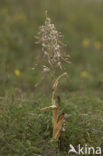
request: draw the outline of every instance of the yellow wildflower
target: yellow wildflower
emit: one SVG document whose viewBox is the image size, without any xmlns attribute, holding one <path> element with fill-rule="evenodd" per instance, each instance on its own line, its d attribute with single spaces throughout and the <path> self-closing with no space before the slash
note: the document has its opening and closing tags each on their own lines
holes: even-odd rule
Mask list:
<svg viewBox="0 0 103 156">
<path fill-rule="evenodd" d="M 94 46 L 96 49 L 100 49 L 102 46 L 101 42 L 97 41 L 95 43 L 94 41 Z"/>
<path fill-rule="evenodd" d="M 82 71 L 81 73 L 81 77 L 86 78 L 90 77 L 89 76 L 89 73 L 86 71 Z"/>
<path fill-rule="evenodd" d="M 85 38 L 82 42 L 82 46 L 86 48 L 87 47 L 90 45 L 90 40 L 87 38 Z"/>
<path fill-rule="evenodd" d="M 87 141 L 83 138 L 82 137 L 82 142 L 86 143 L 85 142 Z"/>
<path fill-rule="evenodd" d="M 15 68 L 14 73 L 16 76 L 20 76 L 21 73 L 20 70 L 16 69 Z"/>
</svg>

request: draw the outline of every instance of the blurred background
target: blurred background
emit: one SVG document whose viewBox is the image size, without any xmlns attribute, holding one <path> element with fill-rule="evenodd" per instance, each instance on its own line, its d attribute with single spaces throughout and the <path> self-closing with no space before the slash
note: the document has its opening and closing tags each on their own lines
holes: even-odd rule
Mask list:
<svg viewBox="0 0 103 156">
<path fill-rule="evenodd" d="M 41 91 L 48 94 L 49 88 L 47 85 L 47 81 L 43 80 L 39 87 L 36 87 L 36 84 L 41 81 L 42 74 L 39 69 L 35 70 L 32 70 L 36 62 L 36 60 L 40 60 L 41 47 L 35 44 L 35 37 L 39 31 L 38 27 L 44 24 L 45 18 L 45 10 L 48 10 L 48 15 L 52 20 L 56 27 L 64 36 L 63 40 L 67 45 L 66 52 L 71 55 L 71 62 L 73 63 L 68 66 L 69 79 L 63 81 L 63 86 L 61 82 L 61 86 L 60 89 L 66 92 L 77 92 L 81 93 L 86 92 L 91 92 L 102 96 L 103 90 L 103 1 L 95 0 L 51 0 L 21 0 L 1 0 L 0 3 L 0 95 L 3 96 L 7 93 L 12 92 L 16 89 L 22 92 L 30 94 L 32 93 L 35 94 Z"/>
</svg>

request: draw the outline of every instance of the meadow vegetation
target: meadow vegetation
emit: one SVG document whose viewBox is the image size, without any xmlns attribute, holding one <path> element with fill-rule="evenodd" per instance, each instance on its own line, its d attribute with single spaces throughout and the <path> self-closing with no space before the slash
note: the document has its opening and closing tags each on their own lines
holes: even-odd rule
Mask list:
<svg viewBox="0 0 103 156">
<path fill-rule="evenodd" d="M 51 0 L 21 0 L 4 0 L 0 2 L 0 156 L 40 156 L 38 155 L 47 156 L 66 156 L 68 152 L 70 143 L 77 147 L 78 143 L 82 145 L 87 144 L 94 147 L 103 145 L 103 2 L 94 1 L 74 0 Z M 38 27 L 44 23 L 45 19 L 45 10 L 48 10 L 48 14 L 57 28 L 63 35 L 63 42 L 67 44 L 66 53 L 71 55 L 71 64 L 66 66 L 67 70 L 69 74 L 68 78 L 61 80 L 56 94 L 61 96 L 61 112 L 66 113 L 64 125 L 65 131 L 62 132 L 58 142 L 52 139 L 52 119 L 51 121 L 52 111 L 40 111 L 40 109 L 51 105 L 51 88 L 50 75 L 41 71 L 42 56 L 41 47 L 35 44 L 36 40 L 34 36 L 36 36 L 38 31 Z M 56 74 L 60 74 L 59 69 Z M 36 63 L 38 66 L 34 67 Z"/>
</svg>

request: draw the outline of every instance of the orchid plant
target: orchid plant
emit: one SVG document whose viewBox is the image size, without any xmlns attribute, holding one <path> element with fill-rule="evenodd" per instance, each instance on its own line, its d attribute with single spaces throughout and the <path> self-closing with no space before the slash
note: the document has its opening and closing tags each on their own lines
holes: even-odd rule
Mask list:
<svg viewBox="0 0 103 156">
<path fill-rule="evenodd" d="M 62 77 L 67 75 L 67 73 L 64 68 L 64 64 L 66 63 L 70 63 L 70 55 L 65 54 L 63 50 L 63 47 L 66 45 L 62 43 L 61 38 L 63 37 L 60 32 L 58 32 L 54 24 L 51 23 L 51 19 L 47 16 L 47 11 L 46 14 L 45 24 L 40 27 L 40 30 L 38 34 L 37 41 L 38 39 L 37 43 L 41 44 L 42 48 L 42 51 L 43 55 L 48 62 L 48 67 L 47 65 L 43 65 L 43 71 L 48 73 L 50 72 L 52 76 L 51 76 L 53 84 L 52 85 L 52 96 L 51 101 L 52 105 L 48 107 L 42 108 L 41 111 L 45 110 L 52 109 L 53 113 L 52 119 L 53 125 L 53 138 L 57 140 L 59 139 L 61 132 L 63 128 L 63 124 L 64 118 L 65 117 L 64 113 L 60 114 L 59 115 L 60 99 L 59 95 L 58 98 L 57 96 L 58 102 L 56 105 L 56 93 L 57 87 L 59 82 Z M 57 70 L 63 71 L 61 72 L 63 73 L 58 76 L 56 76 L 56 74 Z"/>
</svg>

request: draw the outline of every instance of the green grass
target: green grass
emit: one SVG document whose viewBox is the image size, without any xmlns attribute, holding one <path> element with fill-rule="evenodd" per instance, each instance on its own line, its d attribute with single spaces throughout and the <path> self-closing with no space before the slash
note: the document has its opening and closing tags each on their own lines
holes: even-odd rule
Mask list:
<svg viewBox="0 0 103 156">
<path fill-rule="evenodd" d="M 50 156 L 54 155 L 63 156 L 67 155 L 70 143 L 77 147 L 78 144 L 84 145 L 86 143 L 91 146 L 100 146 L 103 142 L 103 75 L 103 19 L 103 2 L 86 2 L 82 0 L 67 0 L 51 0 L 38 1 L 36 0 L 24 0 L 20 1 L 12 0 L 4 0 L 0 5 L 0 156 L 35 156 L 36 153 L 45 156 Z M 65 125 L 65 132 L 63 132 L 58 143 L 52 140 L 52 130 L 51 111 L 40 112 L 40 108 L 51 105 L 50 96 L 51 98 L 51 84 L 49 75 L 47 75 L 43 81 L 36 88 L 35 86 L 41 79 L 44 75 L 41 71 L 41 51 L 40 47 L 34 43 L 36 41 L 34 37 L 38 31 L 38 27 L 43 24 L 45 17 L 45 10 L 48 10 L 48 14 L 59 31 L 61 31 L 64 36 L 64 41 L 67 45 L 66 50 L 71 56 L 71 64 L 67 69 L 69 73 L 69 79 L 63 79 L 60 84 L 58 89 L 57 94 L 61 96 L 62 101 L 60 110 L 66 114 Z M 40 66 L 36 70 L 32 70 L 36 62 L 40 62 Z M 83 40 L 89 39 L 89 43 L 87 47 L 83 46 Z M 97 41 L 102 45 L 98 48 L 96 48 L 95 43 Z M 15 75 L 15 70 L 20 70 L 20 76 Z M 83 72 L 87 74 L 83 77 Z"/>
<path fill-rule="evenodd" d="M 54 153 L 57 151 L 59 156 L 62 151 L 65 156 L 65 152 L 68 152 L 69 148 L 69 143 L 70 143 L 76 146 L 75 147 L 79 144 L 83 145 L 86 143 L 90 146 L 95 146 L 93 147 L 100 146 L 102 143 L 102 137 L 103 133 L 102 131 L 103 117 L 102 112 L 103 114 L 103 105 L 102 100 L 101 100 L 90 95 L 84 95 L 80 97 L 79 94 L 70 94 L 69 96 L 65 96 L 61 97 L 63 98 L 61 106 L 62 107 L 61 111 L 63 111 L 66 115 L 65 124 L 64 126 L 66 131 L 62 133 L 58 144 L 52 141 L 51 136 L 52 138 L 51 113 L 52 112 L 40 112 L 40 108 L 44 106 L 50 105 L 50 101 L 45 96 L 41 96 L 41 97 L 38 101 L 34 101 L 33 95 L 32 97 L 26 98 L 26 97 L 22 100 L 18 99 L 16 93 L 14 94 L 16 95 L 1 100 L 2 102 L 1 108 L 3 112 L 1 113 L 0 114 L 0 123 L 1 127 L 0 129 L 1 133 L 0 140 L 1 140 L 0 145 L 0 154 L 3 155 L 8 155 L 12 156 L 17 155 L 33 155 L 37 153 L 37 154 L 46 155 L 48 152 L 48 156 L 53 154 L 58 155 Z M 50 153 L 52 150 L 52 154 Z"/>
</svg>

